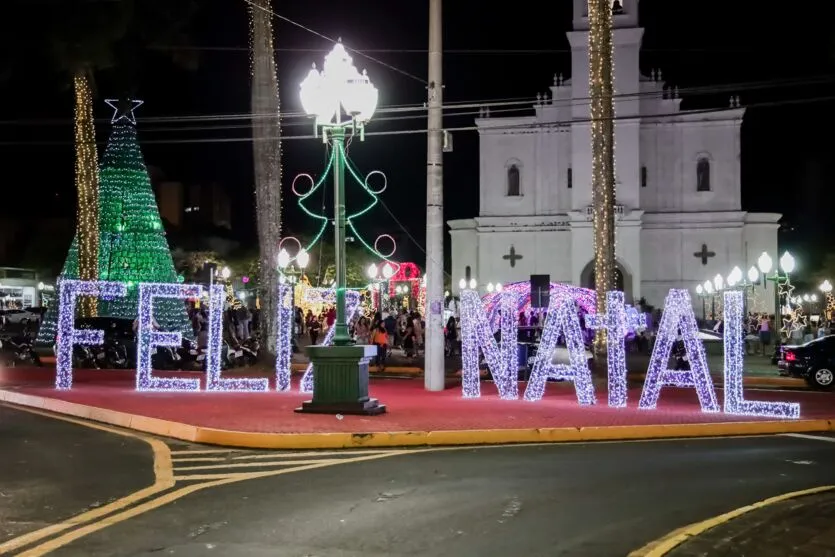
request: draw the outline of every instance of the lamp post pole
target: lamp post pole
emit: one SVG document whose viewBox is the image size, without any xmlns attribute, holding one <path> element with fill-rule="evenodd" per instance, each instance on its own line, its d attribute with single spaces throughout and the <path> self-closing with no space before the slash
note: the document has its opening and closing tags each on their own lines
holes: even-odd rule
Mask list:
<svg viewBox="0 0 835 557">
<path fill-rule="evenodd" d="M 363 140 L 365 123 L 369 121 L 377 107 L 378 93 L 365 72 L 359 73 L 342 43 L 338 42 L 326 57 L 321 73 L 314 66 L 300 86 L 300 97 L 306 114 L 315 117 L 315 131 L 321 128 L 324 142 L 330 141 L 333 152 L 334 218 L 336 313 L 334 334 L 331 346 L 308 346 L 307 351 L 313 366 L 313 400 L 304 402 L 297 412 L 374 415 L 385 413 L 386 407 L 368 396 L 368 364 L 377 351 L 375 346 L 355 345 L 349 334 L 346 307 L 346 258 L 345 247 L 347 222 L 345 196 L 345 138 L 348 130 Z"/>
<path fill-rule="evenodd" d="M 346 316 L 346 260 L 345 248 L 346 228 L 345 179 L 344 142 L 345 134 L 343 126 L 325 127 L 325 133 L 329 132 L 335 154 L 333 171 L 335 228 L 334 239 L 335 243 L 336 291 L 336 313 L 335 330 L 333 340 L 334 346 L 347 346 L 353 344 L 348 328 Z"/>
</svg>

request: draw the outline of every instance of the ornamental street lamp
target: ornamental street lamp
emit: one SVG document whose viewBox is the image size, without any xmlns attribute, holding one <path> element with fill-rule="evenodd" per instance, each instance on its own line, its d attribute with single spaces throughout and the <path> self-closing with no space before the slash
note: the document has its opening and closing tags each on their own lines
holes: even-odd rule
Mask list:
<svg viewBox="0 0 835 557">
<path fill-rule="evenodd" d="M 700 284 L 696 286 L 696 294 L 700 297 L 702 304 L 702 320 L 705 321 L 706 319 L 706 300 L 705 298 L 706 294 L 703 286 Z"/>
<path fill-rule="evenodd" d="M 305 248 L 300 249 L 294 259 L 283 247 L 279 252 L 277 259 L 280 274 L 279 279 L 281 283 L 289 282 L 291 294 L 291 305 L 295 313 L 295 286 L 299 279 L 303 275 L 310 258 L 309 254 Z M 292 320 L 293 334 L 292 336 L 294 344 L 297 333 L 299 332 L 295 330 L 295 314 Z"/>
<path fill-rule="evenodd" d="M 376 346 L 355 346 L 348 329 L 346 309 L 346 256 L 345 252 L 347 219 L 345 195 L 345 174 L 346 164 L 345 141 L 347 133 L 364 140 L 364 128 L 375 112 L 378 101 L 378 93 L 365 72 L 358 71 L 342 43 L 338 42 L 325 58 L 322 72 L 313 67 L 300 86 L 301 103 L 306 113 L 315 119 L 314 130 L 317 135 L 321 128 L 323 143 L 331 143 L 334 196 L 334 229 L 336 316 L 332 346 L 309 346 L 307 350 L 313 367 L 313 399 L 304 403 L 297 411 L 316 413 L 377 415 L 385 412 L 386 408 L 368 395 L 368 363 L 377 351 Z"/>
<path fill-rule="evenodd" d="M 333 346 L 347 346 L 353 344 L 348 328 L 346 316 L 346 271 L 345 252 L 346 234 L 345 169 L 346 165 L 344 147 L 346 132 L 358 133 L 363 141 L 365 124 L 371 119 L 377 107 L 378 93 L 365 72 L 358 71 L 342 43 L 338 42 L 325 58 L 321 73 L 314 65 L 300 87 L 300 95 L 303 108 L 308 115 L 315 117 L 315 133 L 321 128 L 323 142 L 331 142 L 335 155 L 333 166 L 335 231 L 334 239 L 336 276 L 336 316 Z"/>
<path fill-rule="evenodd" d="M 774 276 L 768 276 L 773 266 L 773 259 L 764 251 L 758 259 L 757 264 L 762 275 L 763 287 L 765 287 L 768 281 L 774 282 L 774 299 L 776 327 L 780 327 L 782 323 L 783 308 L 780 298 L 780 285 L 790 285 L 790 274 L 795 270 L 796 262 L 793 256 L 787 250 L 779 260 L 779 267 L 774 269 Z M 790 305 L 791 301 L 787 295 L 786 303 Z"/>
<path fill-rule="evenodd" d="M 825 312 L 827 320 L 832 318 L 832 311 L 835 306 L 835 299 L 832 294 L 833 286 L 828 279 L 822 282 L 818 287 L 825 296 L 826 306 Z"/>
<path fill-rule="evenodd" d="M 379 296 L 378 299 L 378 309 L 381 311 L 386 310 L 390 307 L 389 292 L 389 280 L 396 270 L 387 262 L 380 267 L 372 263 L 367 269 L 367 275 L 378 287 Z M 385 304 L 384 302 L 383 293 L 385 290 Z"/>
</svg>

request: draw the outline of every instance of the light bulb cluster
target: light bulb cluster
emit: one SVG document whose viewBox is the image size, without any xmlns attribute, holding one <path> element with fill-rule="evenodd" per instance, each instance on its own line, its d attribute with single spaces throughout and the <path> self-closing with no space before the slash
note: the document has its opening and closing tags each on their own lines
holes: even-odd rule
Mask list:
<svg viewBox="0 0 835 557">
<path fill-rule="evenodd" d="M 596 404 L 596 400 L 593 383 L 582 335 L 576 304 L 572 298 L 564 296 L 556 296 L 552 292 L 545 324 L 542 333 L 537 355 L 524 395 L 526 401 L 539 401 L 543 398 L 548 378 L 568 380 L 574 383 L 578 403 L 583 406 Z M 554 355 L 558 348 L 560 336 L 564 338 L 569 360 L 567 364 L 553 362 Z"/>
<path fill-rule="evenodd" d="M 475 290 L 465 289 L 460 292 L 460 315 L 462 342 L 462 392 L 464 398 L 479 398 L 481 393 L 480 387 L 479 348 L 483 355 L 500 397 L 504 399 L 518 399 L 518 379 L 517 322 L 514 307 L 517 302 L 515 294 L 509 290 L 501 294 L 503 312 L 501 319 L 501 342 L 496 342 L 480 297 Z"/>
<path fill-rule="evenodd" d="M 58 330 L 55 349 L 56 353 L 56 390 L 68 390 L 72 388 L 73 378 L 72 366 L 73 362 L 73 348 L 74 344 L 87 345 L 101 345 L 104 341 L 104 330 L 76 330 L 75 325 L 76 304 L 78 296 L 84 296 L 94 299 L 99 297 L 106 298 L 112 298 L 125 295 L 126 291 L 125 284 L 105 281 L 91 281 L 63 280 L 59 291 Z"/>
<path fill-rule="evenodd" d="M 138 287 L 138 317 L 136 333 L 137 359 L 136 390 L 147 392 L 176 392 L 200 390 L 200 380 L 196 378 L 163 378 L 154 376 L 152 369 L 152 357 L 157 347 L 170 347 L 178 350 L 182 344 L 182 335 L 179 331 L 173 332 L 156 330 L 154 310 L 154 303 L 157 298 L 173 298 L 181 301 L 190 298 L 200 297 L 202 290 L 201 285 L 160 283 L 140 283 Z M 207 358 L 207 385 L 219 375 L 220 359 L 220 345 L 217 337 L 220 328 L 216 323 L 213 331 L 212 324 L 222 319 L 222 303 L 223 287 L 218 285 L 220 296 L 220 306 L 210 303 L 209 310 L 209 342 Z M 217 372 L 213 377 L 213 365 Z M 212 295 L 211 302 L 216 301 Z"/>
<path fill-rule="evenodd" d="M 796 403 L 764 401 L 745 401 L 743 389 L 744 357 L 745 347 L 743 326 L 744 312 L 743 308 L 744 300 L 744 294 L 739 291 L 724 291 L 724 412 L 729 414 L 761 417 L 784 418 L 796 419 L 800 417 L 800 405 Z"/>
<path fill-rule="evenodd" d="M 75 183 L 78 199 L 76 237 L 77 235 L 78 278 L 85 281 L 93 281 L 98 278 L 99 246 L 99 174 L 97 149 L 96 145 L 91 83 L 89 75 L 85 72 L 78 72 L 74 77 L 75 103 L 76 108 L 74 125 L 76 154 Z M 82 316 L 91 317 L 97 314 L 97 299 L 93 297 L 86 297 L 82 300 L 80 311 Z"/>
<path fill-rule="evenodd" d="M 293 335 L 294 312 L 292 286 L 284 284 L 279 284 L 277 303 L 276 330 L 276 390 L 283 392 L 291 390 L 292 333 Z"/>
<path fill-rule="evenodd" d="M 592 163 L 592 190 L 594 245 L 594 264 L 597 313 L 606 313 L 605 305 L 607 292 L 614 286 L 615 272 L 615 187 L 614 135 L 613 68 L 613 20 L 610 0 L 588 0 L 589 37 L 589 79 Z M 595 339 L 595 353 L 602 353 L 606 340 L 606 329 L 599 329 Z"/>
<path fill-rule="evenodd" d="M 606 314 L 602 315 L 586 316 L 586 326 L 593 329 L 606 329 L 607 335 L 608 402 L 609 407 L 627 407 L 627 371 L 625 353 L 625 338 L 627 331 L 627 315 L 624 302 L 624 293 L 619 291 L 609 291 L 607 295 L 606 308 Z"/>
<path fill-rule="evenodd" d="M 352 321 L 360 305 L 360 294 L 352 290 L 346 290 L 346 322 Z M 306 393 L 311 393 L 313 390 L 313 378 L 314 368 L 312 363 L 309 363 L 303 375 L 300 385 L 300 391 Z M 336 330 L 336 326 L 332 326 L 328 330 L 323 340 L 319 345 L 327 346 L 331 344 Z"/>
<path fill-rule="evenodd" d="M 663 311 L 639 403 L 639 409 L 656 409 L 662 386 L 670 386 L 696 389 L 702 411 L 708 413 L 719 412 L 720 409 L 707 363 L 703 345 L 698 335 L 698 329 L 688 290 L 671 289 L 666 297 Z M 667 365 L 674 344 L 680 331 L 689 363 L 690 370 L 669 370 Z"/>
</svg>

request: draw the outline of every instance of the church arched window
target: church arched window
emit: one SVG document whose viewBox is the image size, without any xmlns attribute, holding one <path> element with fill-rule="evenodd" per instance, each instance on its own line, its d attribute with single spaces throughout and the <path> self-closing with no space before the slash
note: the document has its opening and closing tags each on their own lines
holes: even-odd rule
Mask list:
<svg viewBox="0 0 835 557">
<path fill-rule="evenodd" d="M 521 196 L 521 178 L 519 165 L 512 163 L 507 168 L 507 196 L 512 197 Z"/>
<path fill-rule="evenodd" d="M 698 158 L 696 166 L 696 188 L 698 192 L 707 192 L 711 191 L 710 161 L 708 157 L 703 155 Z"/>
</svg>

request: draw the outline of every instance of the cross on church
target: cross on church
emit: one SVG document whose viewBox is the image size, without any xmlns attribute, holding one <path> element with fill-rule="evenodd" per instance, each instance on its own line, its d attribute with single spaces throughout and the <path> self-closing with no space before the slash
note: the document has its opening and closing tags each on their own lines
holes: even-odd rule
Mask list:
<svg viewBox="0 0 835 557">
<path fill-rule="evenodd" d="M 502 258 L 509 261 L 512 268 L 514 268 L 517 260 L 523 259 L 523 256 L 516 253 L 514 246 L 510 246 L 509 254 L 503 256 Z"/>
<path fill-rule="evenodd" d="M 694 253 L 694 257 L 701 258 L 702 264 L 707 265 L 709 257 L 715 257 L 716 253 L 708 250 L 706 244 L 702 244 L 701 251 Z"/>
</svg>

